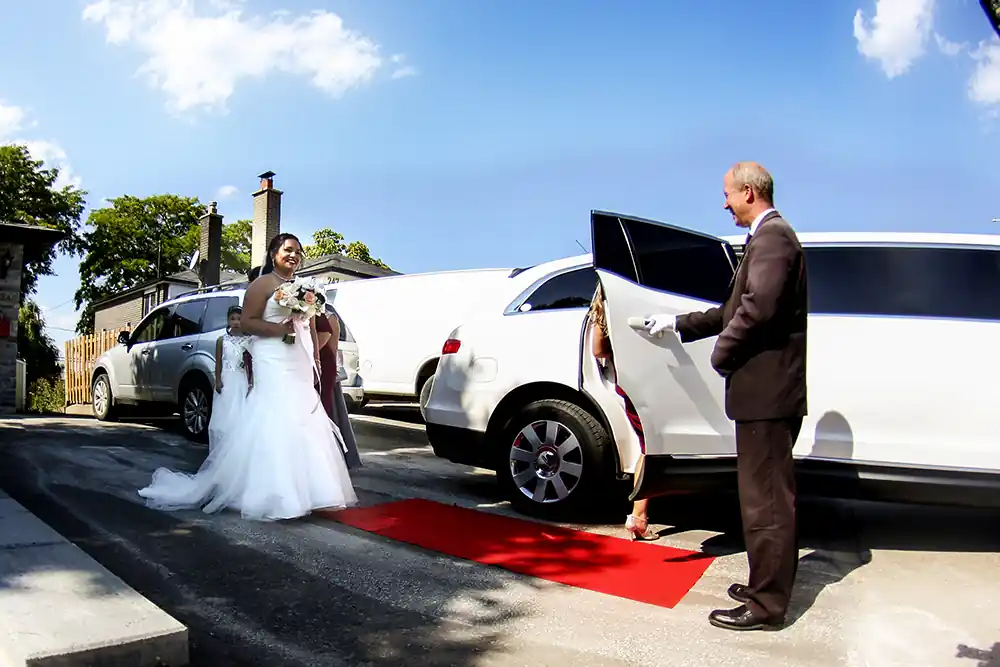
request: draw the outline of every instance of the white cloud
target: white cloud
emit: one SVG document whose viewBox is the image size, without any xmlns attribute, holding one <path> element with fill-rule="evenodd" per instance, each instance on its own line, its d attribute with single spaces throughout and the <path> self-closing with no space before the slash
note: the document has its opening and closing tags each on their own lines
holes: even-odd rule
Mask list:
<svg viewBox="0 0 1000 667">
<path fill-rule="evenodd" d="M 26 114 L 22 108 L 15 106 L 6 105 L 0 100 L 0 140 L 15 134 L 22 130 Z"/>
<path fill-rule="evenodd" d="M 22 107 L 7 105 L 0 101 L 0 142 L 7 144 L 14 144 L 26 146 L 33 159 L 43 161 L 45 168 L 57 168 L 59 172 L 53 187 L 60 188 L 69 185 L 80 188 L 81 178 L 75 174 L 64 149 L 57 143 L 50 140 L 26 139 L 18 135 L 25 129 L 29 114 Z M 27 122 L 27 127 L 35 127 L 35 122 Z"/>
<path fill-rule="evenodd" d="M 418 75 L 419 71 L 416 67 L 409 65 L 405 65 L 405 55 L 401 54 L 396 54 L 391 57 L 390 60 L 396 67 L 391 76 L 392 79 L 399 79 Z"/>
<path fill-rule="evenodd" d="M 1000 115 L 1000 41 L 993 39 L 982 42 L 973 50 L 967 44 L 954 42 L 933 30 L 935 0 L 876 0 L 874 17 L 870 26 L 859 8 L 854 19 L 854 34 L 858 43 L 858 50 L 867 58 L 878 61 L 887 77 L 891 79 L 907 72 L 914 61 L 924 54 L 927 41 L 932 34 L 940 52 L 950 58 L 965 53 L 974 61 L 975 67 L 967 85 L 968 96 L 972 101 L 989 108 L 993 115 Z"/>
<path fill-rule="evenodd" d="M 959 43 L 953 42 L 941 35 L 935 32 L 934 37 L 939 50 L 943 54 L 950 57 L 956 56 L 967 49 L 967 45 L 963 43 Z"/>
<path fill-rule="evenodd" d="M 862 10 L 858 9 L 854 18 L 853 26 L 859 52 L 867 58 L 878 62 L 887 77 L 891 79 L 907 72 L 913 63 L 924 53 L 927 41 L 931 35 L 935 0 L 876 0 L 874 18 L 867 20 Z"/>
<path fill-rule="evenodd" d="M 315 87 L 336 98 L 369 81 L 383 63 L 377 44 L 363 35 L 345 27 L 339 15 L 323 10 L 295 16 L 283 10 L 265 16 L 249 15 L 243 11 L 244 0 L 96 0 L 84 7 L 83 20 L 103 25 L 108 43 L 119 46 L 131 46 L 146 58 L 137 72 L 166 93 L 170 110 L 179 113 L 200 109 L 222 111 L 239 83 L 279 72 L 305 77 Z"/>
<path fill-rule="evenodd" d="M 232 197 L 238 194 L 239 190 L 236 186 L 232 185 L 224 185 L 219 188 L 216 193 L 216 197 L 218 201 L 221 201 Z"/>
<path fill-rule="evenodd" d="M 970 99 L 978 103 L 993 107 L 1000 105 L 1000 42 L 994 40 L 989 43 L 981 43 L 976 51 L 971 54 L 976 63 L 974 73 L 970 79 L 968 92 Z"/>
</svg>

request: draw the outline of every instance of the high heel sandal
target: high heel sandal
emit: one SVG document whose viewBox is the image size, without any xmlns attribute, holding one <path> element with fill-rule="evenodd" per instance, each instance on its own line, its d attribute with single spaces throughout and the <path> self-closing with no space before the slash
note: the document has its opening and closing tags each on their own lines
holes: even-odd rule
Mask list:
<svg viewBox="0 0 1000 667">
<path fill-rule="evenodd" d="M 639 529 L 639 521 L 633 514 L 627 516 L 625 528 L 629 535 L 631 541 L 653 541 L 659 538 L 659 534 L 650 530 L 647 519 L 645 529 L 641 531 Z"/>
</svg>

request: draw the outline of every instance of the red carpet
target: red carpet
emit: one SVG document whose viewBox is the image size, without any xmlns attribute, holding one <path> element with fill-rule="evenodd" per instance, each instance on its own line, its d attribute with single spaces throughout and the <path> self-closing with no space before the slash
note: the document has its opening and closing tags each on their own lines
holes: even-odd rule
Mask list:
<svg viewBox="0 0 1000 667">
<path fill-rule="evenodd" d="M 674 607 L 705 572 L 714 558 L 701 553 L 648 543 L 631 542 L 626 539 L 600 535 L 423 500 L 415 499 L 323 514 L 335 521 L 389 538 L 435 551 L 555 582 L 669 608 Z"/>
</svg>

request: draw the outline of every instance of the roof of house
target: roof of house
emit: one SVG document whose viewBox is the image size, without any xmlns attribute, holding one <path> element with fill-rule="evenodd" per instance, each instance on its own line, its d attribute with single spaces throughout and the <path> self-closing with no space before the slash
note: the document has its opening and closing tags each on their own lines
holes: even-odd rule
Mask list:
<svg viewBox="0 0 1000 667">
<path fill-rule="evenodd" d="M 63 239 L 67 235 L 59 230 L 38 225 L 31 225 L 19 223 L 0 223 L 0 229 L 4 240 L 23 245 L 24 261 L 33 261 L 41 258 L 56 243 Z"/>
<path fill-rule="evenodd" d="M 298 272 L 308 275 L 325 271 L 337 271 L 362 276 L 380 277 L 401 274 L 390 269 L 386 269 L 341 255 L 333 254 L 312 258 L 306 258 Z"/>
<path fill-rule="evenodd" d="M 339 255 L 326 255 L 319 257 L 306 259 L 299 270 L 299 274 L 312 275 L 328 271 L 333 271 L 366 277 L 378 277 L 394 275 L 401 275 L 397 272 Z M 198 285 L 200 281 L 196 270 L 187 270 L 171 274 L 94 302 L 94 309 L 142 293 L 150 288 L 160 284 Z M 224 270 L 220 274 L 220 284 L 227 285 L 243 283 L 247 282 L 247 275 Z"/>
<path fill-rule="evenodd" d="M 190 285 L 197 286 L 200 282 L 197 272 L 193 270 L 185 270 L 150 281 L 128 290 L 115 294 L 94 302 L 94 308 L 140 294 L 153 287 L 163 284 Z M 246 275 L 223 270 L 220 274 L 220 282 L 227 283 L 246 279 Z"/>
</svg>

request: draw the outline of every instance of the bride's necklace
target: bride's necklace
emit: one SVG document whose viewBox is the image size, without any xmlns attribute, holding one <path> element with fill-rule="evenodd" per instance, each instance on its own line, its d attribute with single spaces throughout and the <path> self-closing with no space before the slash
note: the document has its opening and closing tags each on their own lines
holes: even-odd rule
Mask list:
<svg viewBox="0 0 1000 667">
<path fill-rule="evenodd" d="M 291 275 L 287 276 L 284 275 L 275 269 L 271 272 L 281 280 L 285 282 L 288 282 L 292 280 L 292 276 Z"/>
</svg>

